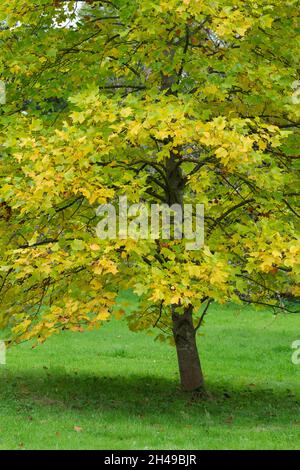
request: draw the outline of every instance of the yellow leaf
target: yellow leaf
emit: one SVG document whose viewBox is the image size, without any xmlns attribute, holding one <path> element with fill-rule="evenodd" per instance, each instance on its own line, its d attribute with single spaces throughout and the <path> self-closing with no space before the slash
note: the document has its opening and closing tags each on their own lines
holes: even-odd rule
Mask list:
<svg viewBox="0 0 300 470">
<path fill-rule="evenodd" d="M 100 250 L 100 246 L 97 244 L 92 244 L 91 243 L 90 248 L 92 251 L 96 251 Z"/>
<path fill-rule="evenodd" d="M 223 159 L 227 157 L 228 153 L 226 149 L 222 147 L 218 149 L 217 149 L 215 153 L 217 157 L 218 158 Z"/>
<path fill-rule="evenodd" d="M 110 314 L 107 309 L 103 308 L 101 308 L 98 314 L 95 319 L 97 321 L 103 321 L 107 320 L 110 316 Z"/>
<path fill-rule="evenodd" d="M 123 117 L 127 117 L 132 114 L 132 109 L 128 107 L 124 108 L 120 111 L 120 116 Z"/>
</svg>

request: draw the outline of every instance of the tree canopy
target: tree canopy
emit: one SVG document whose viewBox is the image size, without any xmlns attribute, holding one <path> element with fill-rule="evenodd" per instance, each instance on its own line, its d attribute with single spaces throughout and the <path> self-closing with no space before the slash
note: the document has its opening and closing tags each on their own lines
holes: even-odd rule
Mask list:
<svg viewBox="0 0 300 470">
<path fill-rule="evenodd" d="M 11 0 L 0 4 L 1 78 L 6 84 L 7 101 L 0 109 L 1 138 L 0 171 L 0 327 L 10 329 L 13 343 L 35 338 L 40 342 L 61 329 L 80 330 L 97 327 L 114 315 L 118 318 L 125 316 L 132 330 L 158 328 L 158 338 L 176 342 L 176 321 L 188 313 L 195 330 L 199 327 L 210 303 L 234 301 L 285 310 L 285 294 L 299 295 L 299 246 L 297 197 L 299 193 L 299 158 L 297 144 L 299 125 L 298 73 L 299 49 L 298 1 L 256 0 L 165 0 L 157 1 L 125 0 L 76 2 Z M 135 240 L 131 239 L 101 240 L 96 236 L 96 207 L 107 202 L 116 202 L 119 195 L 126 195 L 129 202 L 203 203 L 205 207 L 205 242 L 202 250 L 186 251 L 185 240 Z M 139 304 L 125 314 L 126 307 L 116 301 L 119 292 L 130 288 L 139 298 Z"/>
</svg>

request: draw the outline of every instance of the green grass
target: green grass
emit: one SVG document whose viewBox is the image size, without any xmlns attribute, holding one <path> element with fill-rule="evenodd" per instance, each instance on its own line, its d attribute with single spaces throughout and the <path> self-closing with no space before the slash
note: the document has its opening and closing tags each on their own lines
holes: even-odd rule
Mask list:
<svg viewBox="0 0 300 470">
<path fill-rule="evenodd" d="M 255 312 L 250 309 L 240 311 L 238 307 L 213 307 L 209 314 L 199 343 L 209 396 L 205 399 L 199 400 L 179 390 L 175 350 L 166 344 L 159 344 L 146 334 L 129 332 L 123 322 L 113 321 L 98 331 L 83 333 L 64 333 L 54 337 L 38 348 L 32 350 L 28 343 L 8 350 L 7 366 L 0 366 L 0 449 L 300 449 L 300 366 L 293 365 L 291 343 L 300 337 L 300 316 L 282 315 L 275 318 L 266 312 Z"/>
</svg>

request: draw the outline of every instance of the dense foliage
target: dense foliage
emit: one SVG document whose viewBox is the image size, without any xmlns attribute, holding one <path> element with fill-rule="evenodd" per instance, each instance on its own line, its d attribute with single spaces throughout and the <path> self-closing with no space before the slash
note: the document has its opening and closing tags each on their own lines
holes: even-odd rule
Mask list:
<svg viewBox="0 0 300 470">
<path fill-rule="evenodd" d="M 159 338 L 169 338 L 177 315 L 193 314 L 194 327 L 198 326 L 209 302 L 249 302 L 285 310 L 284 297 L 287 293 L 299 296 L 299 241 L 296 224 L 299 217 L 296 201 L 299 189 L 299 158 L 296 145 L 299 126 L 299 85 L 297 72 L 299 29 L 297 1 L 163 0 L 159 1 L 123 0 L 77 2 L 10 0 L 0 4 L 1 78 L 6 84 L 8 102 L 1 106 L 0 205 L 0 293 L 1 299 L 0 326 L 11 329 L 11 336 L 15 343 L 36 337 L 40 342 L 61 329 L 79 330 L 96 327 L 112 315 L 123 317 L 124 307 L 114 307 L 119 290 L 132 289 L 140 298 L 139 307 L 126 316 L 133 330 L 159 328 Z M 97 222 L 95 210 L 102 203 L 116 201 L 119 195 L 127 195 L 128 202 L 205 203 L 205 244 L 202 250 L 186 251 L 185 240 L 99 240 L 94 232 Z"/>
</svg>

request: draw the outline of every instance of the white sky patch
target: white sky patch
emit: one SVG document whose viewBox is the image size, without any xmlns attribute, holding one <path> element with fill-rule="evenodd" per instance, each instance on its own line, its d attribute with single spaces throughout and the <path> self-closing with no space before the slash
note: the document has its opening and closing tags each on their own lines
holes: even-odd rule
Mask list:
<svg viewBox="0 0 300 470">
<path fill-rule="evenodd" d="M 72 2 L 65 2 L 64 6 L 64 10 L 67 14 L 68 17 L 69 15 L 69 19 L 67 19 L 63 22 L 61 23 L 57 23 L 56 19 L 53 20 L 53 26 L 56 28 L 70 28 L 76 26 L 79 19 L 79 12 L 83 6 L 85 2 L 83 1 L 76 1 L 73 9 L 69 8 L 70 3 L 74 3 Z M 72 18 L 74 14 L 75 14 L 75 18 Z"/>
<path fill-rule="evenodd" d="M 70 3 L 75 3 L 70 1 L 70 2 L 65 2 L 64 5 L 64 10 L 67 14 L 68 17 L 69 15 L 69 19 L 67 19 L 63 22 L 62 23 L 58 23 L 54 17 L 53 21 L 53 27 L 56 28 L 70 28 L 76 26 L 79 19 L 79 12 L 84 5 L 85 1 L 76 1 L 73 9 L 69 9 L 69 7 Z M 18 21 L 17 21 L 15 25 L 11 27 L 10 26 L 10 30 L 13 30 L 18 28 L 22 26 L 22 22 Z M 75 13 L 75 18 L 70 18 L 74 15 Z"/>
</svg>

